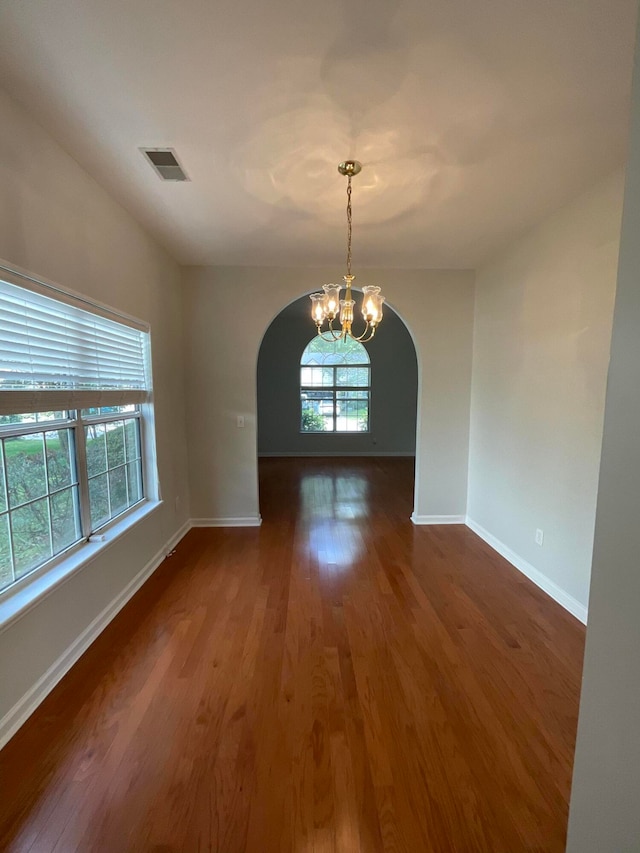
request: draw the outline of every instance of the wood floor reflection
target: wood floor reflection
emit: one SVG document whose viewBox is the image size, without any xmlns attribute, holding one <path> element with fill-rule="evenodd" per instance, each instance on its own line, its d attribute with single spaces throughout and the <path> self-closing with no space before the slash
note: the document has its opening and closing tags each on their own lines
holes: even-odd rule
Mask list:
<svg viewBox="0 0 640 853">
<path fill-rule="evenodd" d="M 414 463 L 403 459 L 265 459 L 260 464 L 261 529 L 193 529 L 0 754 L 0 849 L 10 851 L 105 851 L 307 853 L 313 851 L 427 853 L 554 853 L 564 848 L 585 629 L 463 526 L 414 527 L 411 522 Z"/>
</svg>

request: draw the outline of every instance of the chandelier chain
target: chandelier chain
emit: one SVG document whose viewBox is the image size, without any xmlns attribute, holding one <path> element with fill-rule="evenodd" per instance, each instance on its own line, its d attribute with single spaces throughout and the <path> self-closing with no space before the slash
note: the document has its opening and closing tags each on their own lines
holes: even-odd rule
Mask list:
<svg viewBox="0 0 640 853">
<path fill-rule="evenodd" d="M 352 206 L 351 202 L 352 186 L 352 177 L 350 173 L 348 176 L 347 197 L 347 219 L 348 229 L 347 252 L 347 274 L 351 276 L 352 241 Z"/>
</svg>

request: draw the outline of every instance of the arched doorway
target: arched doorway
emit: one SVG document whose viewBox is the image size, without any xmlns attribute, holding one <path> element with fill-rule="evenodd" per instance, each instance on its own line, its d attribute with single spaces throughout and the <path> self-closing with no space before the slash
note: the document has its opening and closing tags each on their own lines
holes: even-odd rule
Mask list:
<svg viewBox="0 0 640 853">
<path fill-rule="evenodd" d="M 316 333 L 309 315 L 309 298 L 305 295 L 286 306 L 271 322 L 262 339 L 257 361 L 257 448 L 259 457 L 294 456 L 404 456 L 415 457 L 418 390 L 418 361 L 412 337 L 403 321 L 391 307 L 385 306 L 384 320 L 378 334 L 366 347 L 366 356 L 369 360 L 370 374 L 366 377 L 366 360 L 361 358 L 360 374 L 345 374 L 345 384 L 335 364 L 330 365 L 334 378 L 325 376 L 323 389 L 304 381 L 302 356 Z M 317 414 L 311 429 L 305 428 L 303 416 L 304 411 Z M 344 383 L 352 393 L 340 390 Z"/>
</svg>

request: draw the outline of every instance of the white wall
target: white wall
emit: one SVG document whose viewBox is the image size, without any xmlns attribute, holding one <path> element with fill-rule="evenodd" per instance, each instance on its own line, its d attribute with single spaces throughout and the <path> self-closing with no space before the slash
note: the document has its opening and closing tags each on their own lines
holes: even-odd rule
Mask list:
<svg viewBox="0 0 640 853">
<path fill-rule="evenodd" d="M 604 403 L 619 242 L 623 176 L 617 172 L 544 221 L 477 273 L 476 291 L 470 445 L 468 516 L 477 530 L 512 558 L 574 613 L 585 619 L 588 595 Z M 535 545 L 536 528 L 544 530 L 544 546 Z"/>
<path fill-rule="evenodd" d="M 634 853 L 640 849 L 640 378 L 640 239 L 640 52 L 637 46 L 633 93 L 631 143 L 626 182 L 617 291 L 607 391 L 593 558 L 592 580 L 582 694 L 574 768 L 567 853 Z"/>
<path fill-rule="evenodd" d="M 337 269 L 230 267 L 192 267 L 185 270 L 185 323 L 187 354 L 187 389 L 189 457 L 192 517 L 206 519 L 257 519 L 259 513 L 256 456 L 256 365 L 261 338 L 273 318 L 290 302 L 340 275 Z M 466 498 L 474 274 L 470 271 L 366 270 L 366 281 L 381 285 L 391 306 L 399 313 L 412 334 L 417 351 L 420 377 L 418 408 L 416 495 L 415 511 L 418 516 L 465 516 Z M 236 428 L 237 414 L 245 417 L 245 429 Z M 378 334 L 384 335 L 384 322 Z"/>
<path fill-rule="evenodd" d="M 164 504 L 142 522 L 0 634 L 0 737 L 19 711 L 16 704 L 79 638 L 95 618 L 113 601 L 176 533 L 189 516 L 184 423 L 180 269 L 102 189 L 15 103 L 0 92 L 0 255 L 2 259 L 151 323 L 159 475 Z"/>
</svg>

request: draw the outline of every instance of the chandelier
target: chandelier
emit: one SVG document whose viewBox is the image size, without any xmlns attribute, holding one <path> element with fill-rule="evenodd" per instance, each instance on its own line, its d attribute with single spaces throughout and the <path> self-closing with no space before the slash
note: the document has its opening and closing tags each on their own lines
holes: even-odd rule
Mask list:
<svg viewBox="0 0 640 853">
<path fill-rule="evenodd" d="M 352 283 L 355 277 L 351 272 L 352 244 L 352 178 L 362 170 L 362 164 L 355 160 L 348 160 L 338 165 L 338 171 L 347 178 L 347 273 L 344 278 L 346 290 L 344 299 L 340 299 L 341 284 L 324 284 L 322 293 L 318 292 L 310 295 L 312 303 L 312 318 L 316 324 L 318 334 L 325 340 L 330 341 L 346 340 L 347 336 L 364 343 L 372 339 L 378 326 L 382 319 L 382 307 L 385 297 L 380 295 L 381 288 L 376 286 L 363 286 L 362 314 L 365 324 L 364 331 L 358 336 L 351 331 L 354 314 L 353 309 L 355 302 L 352 298 Z M 334 329 L 334 321 L 338 312 L 341 330 Z"/>
</svg>

